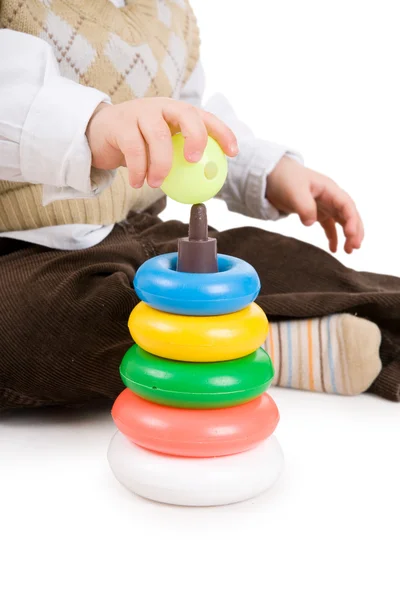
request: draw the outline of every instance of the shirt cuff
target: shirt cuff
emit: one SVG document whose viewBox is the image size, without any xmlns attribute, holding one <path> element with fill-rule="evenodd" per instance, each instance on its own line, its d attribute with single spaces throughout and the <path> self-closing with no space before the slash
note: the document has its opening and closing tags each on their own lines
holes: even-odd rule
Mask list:
<svg viewBox="0 0 400 600">
<path fill-rule="evenodd" d="M 114 173 L 106 171 L 91 170 L 91 151 L 85 134 L 88 122 L 97 106 L 102 102 L 110 102 L 108 96 L 93 88 L 83 86 L 73 81 L 57 76 L 46 81 L 34 99 L 24 124 L 20 144 L 20 158 L 21 172 L 24 180 L 34 183 L 46 184 L 55 194 L 55 188 L 64 190 L 71 188 L 90 197 L 96 195 L 110 183 Z M 52 197 L 46 203 L 56 198 Z"/>
<path fill-rule="evenodd" d="M 220 195 L 226 202 L 230 210 L 255 218 L 275 221 L 285 216 L 276 209 L 267 199 L 267 177 L 273 170 L 282 157 L 286 155 L 295 160 L 302 162 L 300 155 L 284 146 L 255 138 L 241 141 L 239 156 L 229 160 L 229 175 Z"/>
</svg>

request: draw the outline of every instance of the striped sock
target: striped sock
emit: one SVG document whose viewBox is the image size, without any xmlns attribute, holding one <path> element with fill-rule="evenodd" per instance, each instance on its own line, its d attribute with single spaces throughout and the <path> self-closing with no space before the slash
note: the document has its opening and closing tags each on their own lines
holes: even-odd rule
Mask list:
<svg viewBox="0 0 400 600">
<path fill-rule="evenodd" d="M 293 320 L 270 323 L 269 334 L 264 346 L 271 358 L 275 367 L 274 385 L 284 387 L 347 395 L 357 395 L 367 390 L 379 373 L 382 367 L 379 355 L 381 336 L 379 328 L 373 322 L 347 314 L 340 314 L 326 317 L 304 320 Z"/>
</svg>

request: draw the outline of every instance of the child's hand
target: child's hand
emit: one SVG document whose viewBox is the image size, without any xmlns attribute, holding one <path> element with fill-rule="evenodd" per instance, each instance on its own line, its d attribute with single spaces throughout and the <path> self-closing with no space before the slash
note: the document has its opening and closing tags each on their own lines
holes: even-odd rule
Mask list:
<svg viewBox="0 0 400 600">
<path fill-rule="evenodd" d="M 171 169 L 172 161 L 172 151 L 171 134 L 181 131 L 185 138 L 185 158 L 192 163 L 200 160 L 206 145 L 208 134 L 216 140 L 228 156 L 233 157 L 238 153 L 237 141 L 233 133 L 225 124 L 212 114 L 194 107 L 187 103 L 166 98 L 145 98 L 133 100 L 116 105 L 100 104 L 89 122 L 86 133 L 92 155 L 92 165 L 100 169 L 112 169 L 122 166 L 128 167 L 130 184 L 135 188 L 142 187 L 146 178 L 149 185 L 154 188 L 160 187 Z"/>
<path fill-rule="evenodd" d="M 267 197 L 271 204 L 280 211 L 287 214 L 294 213 L 298 214 L 303 224 L 307 226 L 311 225 L 317 221 L 321 224 L 329 241 L 330 250 L 336 253 L 338 242 L 336 223 L 341 224 L 346 239 L 344 249 L 349 254 L 355 249 L 360 248 L 364 235 L 364 228 L 358 211 L 352 198 L 335 183 L 327 177 L 304 167 L 289 157 L 283 157 L 268 177 Z"/>
</svg>

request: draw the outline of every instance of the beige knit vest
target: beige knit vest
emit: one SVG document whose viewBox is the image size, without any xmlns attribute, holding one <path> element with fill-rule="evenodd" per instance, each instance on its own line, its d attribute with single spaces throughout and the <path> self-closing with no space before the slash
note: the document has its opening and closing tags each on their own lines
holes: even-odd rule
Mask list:
<svg viewBox="0 0 400 600">
<path fill-rule="evenodd" d="M 196 64 L 199 52 L 199 37 L 195 18 L 187 0 L 126 0 L 125 8 L 117 8 L 108 0 L 0 0 L 0 27 L 35 35 L 47 41 L 52 47 L 59 64 L 61 74 L 82 84 L 96 88 L 109 95 L 114 104 L 140 97 L 168 96 L 178 98 L 182 87 Z M 44 207 L 42 203 L 43 189 L 40 185 L 0 181 L 0 231 L 21 230 L 54 225 L 77 223 L 108 225 L 123 220 L 131 209 L 142 210 L 164 195 L 160 190 L 153 190 L 146 185 L 140 191 L 129 187 L 126 168 L 120 168 L 112 185 L 96 198 L 57 200 Z"/>
</svg>

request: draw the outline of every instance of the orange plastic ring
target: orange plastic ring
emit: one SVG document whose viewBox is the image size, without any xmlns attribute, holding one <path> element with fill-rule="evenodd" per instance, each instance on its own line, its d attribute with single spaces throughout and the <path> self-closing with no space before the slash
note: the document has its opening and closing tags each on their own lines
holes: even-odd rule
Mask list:
<svg viewBox="0 0 400 600">
<path fill-rule="evenodd" d="M 126 388 L 116 400 L 112 409 L 112 417 L 119 430 L 134 443 L 147 449 L 169 455 L 193 457 L 212 457 L 236 454 L 248 450 L 270 436 L 276 428 L 279 421 L 279 411 L 273 399 L 266 393 L 252 401 L 242 405 L 223 409 L 212 409 L 198 410 L 182 409 L 154 404 L 141 398 Z"/>
</svg>

